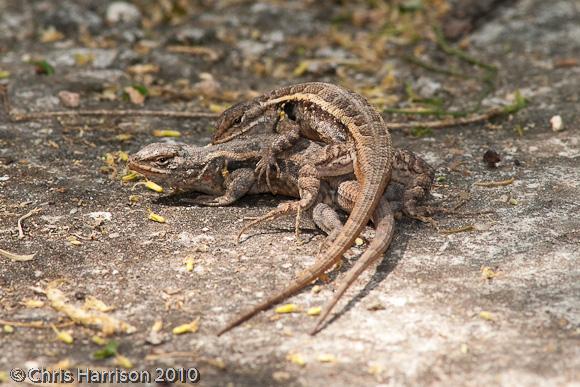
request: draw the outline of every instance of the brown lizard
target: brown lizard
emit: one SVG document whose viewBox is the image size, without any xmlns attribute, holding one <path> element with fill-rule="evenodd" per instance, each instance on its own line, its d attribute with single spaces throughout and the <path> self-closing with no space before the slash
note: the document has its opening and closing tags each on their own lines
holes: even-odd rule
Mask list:
<svg viewBox="0 0 580 387">
<path fill-rule="evenodd" d="M 196 191 L 212 195 L 195 198 L 195 203 L 207 205 L 223 205 L 231 203 L 247 193 L 267 192 L 271 189 L 269 185 L 254 175 L 255 164 L 261 153 L 257 151 L 266 139 L 255 136 L 245 141 L 234 141 L 218 146 L 200 148 L 182 144 L 151 144 L 130 157 L 130 168 L 144 174 L 150 179 L 180 191 Z M 428 195 L 434 171 L 426 163 L 411 152 L 403 150 L 395 150 L 393 179 L 375 212 L 373 218 L 376 228 L 376 236 L 360 259 L 347 275 L 340 287 L 324 310 L 313 332 L 317 331 L 340 297 L 364 270 L 385 251 L 390 243 L 393 233 L 393 219 L 389 205 L 393 206 L 395 213 L 417 213 L 417 200 L 421 200 Z M 354 206 L 358 190 L 358 185 L 351 173 L 340 178 L 333 178 L 321 185 L 316 205 L 312 212 L 315 223 L 326 232 L 330 234 L 338 232 L 342 225 L 327 203 L 350 212 Z M 299 196 L 299 172 L 302 164 L 307 162 L 320 153 L 320 145 L 303 141 L 284 154 L 282 162 L 281 174 L 274 180 L 275 190 L 289 196 Z M 249 157 L 254 157 L 253 164 L 247 162 Z M 222 173 L 227 165 L 228 173 Z M 270 219 L 267 215 L 261 219 Z"/>
<path fill-rule="evenodd" d="M 242 315 L 230 323 L 220 334 L 243 322 L 263 310 L 295 293 L 317 278 L 337 262 L 350 247 L 366 225 L 376 207 L 391 176 L 393 159 L 393 151 L 390 134 L 380 114 L 361 96 L 339 86 L 320 82 L 313 82 L 279 88 L 249 101 L 234 106 L 225 111 L 217 122 L 213 143 L 222 143 L 249 131 L 264 120 L 265 112 L 283 109 L 289 119 L 296 123 L 294 129 L 282 134 L 267 148 L 257 168 L 260 175 L 265 169 L 268 180 L 270 164 L 275 164 L 276 155 L 301 136 L 327 144 L 327 159 L 303 167 L 315 179 L 332 176 L 330 171 L 325 171 L 319 167 L 344 155 L 352 157 L 354 172 L 360 188 L 355 204 L 347 221 L 335 238 L 327 238 L 324 255 L 318 259 L 316 264 L 301 275 L 289 286 Z M 294 205 L 299 216 L 301 209 L 313 203 L 302 201 Z"/>
</svg>

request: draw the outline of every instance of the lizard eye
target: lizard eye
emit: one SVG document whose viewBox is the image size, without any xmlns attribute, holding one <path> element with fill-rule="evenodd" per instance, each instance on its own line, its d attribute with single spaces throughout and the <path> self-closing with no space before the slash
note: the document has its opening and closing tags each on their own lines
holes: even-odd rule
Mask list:
<svg viewBox="0 0 580 387">
<path fill-rule="evenodd" d="M 169 158 L 164 157 L 160 157 L 155 160 L 155 162 L 156 164 L 162 166 L 167 165 L 169 162 Z"/>
<path fill-rule="evenodd" d="M 243 118 L 244 116 L 242 115 L 237 117 L 236 117 L 233 122 L 236 125 L 238 125 L 242 123 L 243 122 Z"/>
</svg>

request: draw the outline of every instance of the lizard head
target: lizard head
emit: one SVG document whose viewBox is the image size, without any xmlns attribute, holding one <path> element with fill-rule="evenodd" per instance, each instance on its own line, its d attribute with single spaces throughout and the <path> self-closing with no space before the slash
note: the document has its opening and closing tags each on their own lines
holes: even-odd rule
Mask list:
<svg viewBox="0 0 580 387">
<path fill-rule="evenodd" d="M 149 179 L 163 185 L 168 183 L 174 175 L 178 175 L 184 164 L 186 159 L 185 154 L 186 145 L 182 144 L 154 143 L 146 146 L 136 153 L 130 156 L 128 164 L 129 169 L 144 175 Z"/>
<path fill-rule="evenodd" d="M 216 130 L 212 138 L 212 144 L 218 144 L 226 142 L 247 132 L 261 123 L 269 121 L 272 117 L 266 113 L 273 110 L 271 107 L 261 104 L 259 100 L 255 100 L 239 103 L 225 110 L 218 119 L 216 123 Z"/>
<path fill-rule="evenodd" d="M 207 151 L 205 147 L 198 147 L 181 143 L 154 143 L 146 146 L 134 154 L 130 156 L 128 164 L 129 169 L 142 174 L 148 179 L 157 183 L 165 187 L 171 188 L 178 192 L 185 191 L 196 191 L 198 186 L 205 188 L 211 186 L 212 182 L 200 181 L 201 172 L 206 170 L 210 163 L 205 158 Z M 202 174 L 209 176 L 209 174 Z"/>
</svg>

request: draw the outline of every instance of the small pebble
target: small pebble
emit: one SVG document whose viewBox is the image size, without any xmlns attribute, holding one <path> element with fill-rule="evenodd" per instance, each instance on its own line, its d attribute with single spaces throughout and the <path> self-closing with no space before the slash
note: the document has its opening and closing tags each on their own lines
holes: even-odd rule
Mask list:
<svg viewBox="0 0 580 387">
<path fill-rule="evenodd" d="M 550 120 L 551 126 L 553 131 L 556 132 L 563 130 L 563 123 L 562 119 L 560 115 L 554 115 Z"/>
<path fill-rule="evenodd" d="M 58 96 L 62 105 L 69 108 L 75 108 L 79 107 L 80 103 L 80 94 L 67 91 L 62 91 L 58 93 Z"/>
<path fill-rule="evenodd" d="M 489 167 L 493 168 L 497 167 L 497 163 L 501 162 L 501 158 L 500 156 L 495 150 L 491 149 L 490 149 L 485 152 L 483 156 L 483 160 Z"/>
</svg>

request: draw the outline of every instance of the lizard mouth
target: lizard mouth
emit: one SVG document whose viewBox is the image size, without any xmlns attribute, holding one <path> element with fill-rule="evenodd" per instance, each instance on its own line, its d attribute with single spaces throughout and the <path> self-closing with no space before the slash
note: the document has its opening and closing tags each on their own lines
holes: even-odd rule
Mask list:
<svg viewBox="0 0 580 387">
<path fill-rule="evenodd" d="M 169 173 L 168 172 L 162 169 L 154 167 L 154 166 L 147 164 L 141 164 L 137 162 L 133 161 L 129 161 L 128 168 L 133 171 L 143 174 L 148 175 L 166 175 Z"/>
</svg>

